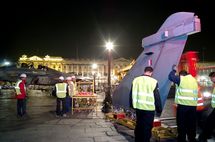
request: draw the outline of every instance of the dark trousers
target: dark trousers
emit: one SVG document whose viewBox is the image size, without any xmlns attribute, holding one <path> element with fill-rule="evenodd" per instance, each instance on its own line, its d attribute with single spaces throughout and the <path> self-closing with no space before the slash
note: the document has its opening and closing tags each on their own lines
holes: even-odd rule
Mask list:
<svg viewBox="0 0 215 142">
<path fill-rule="evenodd" d="M 69 96 L 67 96 L 66 99 L 66 112 L 71 112 L 72 102 L 72 98 Z"/>
<path fill-rule="evenodd" d="M 213 107 L 213 110 L 209 115 L 206 120 L 204 127 L 203 125 L 203 130 L 200 136 L 202 137 L 200 138 L 205 140 L 209 138 L 212 134 L 213 130 L 215 127 L 215 110 Z"/>
<path fill-rule="evenodd" d="M 135 135 L 135 142 L 150 142 L 151 135 L 151 131 L 153 126 L 154 116 L 154 111 L 148 111 L 136 109 L 136 125 L 134 133 Z"/>
<path fill-rule="evenodd" d="M 56 111 L 57 116 L 58 115 L 62 115 L 66 113 L 66 98 L 57 98 L 56 104 L 57 102 Z"/>
<path fill-rule="evenodd" d="M 196 138 L 195 140 L 196 134 L 196 117 L 197 119 L 196 107 L 194 106 L 190 106 L 178 105 L 177 108 L 176 120 L 177 122 L 178 138 L 178 142 L 186 142 L 186 135 L 188 138 L 189 142 L 196 142 Z"/>
<path fill-rule="evenodd" d="M 26 99 L 17 99 L 17 114 L 18 116 L 22 116 L 26 114 Z"/>
</svg>

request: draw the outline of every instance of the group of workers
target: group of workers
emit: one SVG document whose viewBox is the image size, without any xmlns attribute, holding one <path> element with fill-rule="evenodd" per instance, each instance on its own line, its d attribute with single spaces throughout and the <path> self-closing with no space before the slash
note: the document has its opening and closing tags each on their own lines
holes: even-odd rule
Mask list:
<svg viewBox="0 0 215 142">
<path fill-rule="evenodd" d="M 160 117 L 162 110 L 161 100 L 160 98 L 158 82 L 156 79 L 152 78 L 153 71 L 152 67 L 149 66 L 145 68 L 143 75 L 134 78 L 132 82 L 131 95 L 132 108 L 136 109 L 136 125 L 134 133 L 135 135 L 135 142 L 150 142 L 151 135 L 151 131 L 153 127 L 154 116 Z M 197 142 L 196 135 L 196 126 L 197 114 L 196 110 L 198 101 L 198 84 L 196 79 L 191 75 L 187 71 L 183 70 L 179 72 L 179 75 L 176 74 L 177 70 L 176 65 L 172 65 L 172 71 L 168 74 L 168 79 L 176 84 L 175 102 L 177 105 L 176 121 L 178 134 L 177 139 L 178 142 L 187 142 L 187 138 L 189 142 Z M 213 88 L 212 98 L 211 105 L 213 109 L 212 113 L 207 118 L 205 126 L 199 136 L 198 141 L 201 142 L 206 142 L 212 133 L 215 123 L 214 124 L 215 116 L 215 109 L 214 111 L 215 103 L 215 87 Z M 209 76 L 215 85 L 215 72 L 211 72 Z"/>
<path fill-rule="evenodd" d="M 153 123 L 155 114 L 160 117 L 162 110 L 162 106 L 159 91 L 158 81 L 152 77 L 153 71 L 152 67 L 149 66 L 145 68 L 143 75 L 136 77 L 132 82 L 131 95 L 132 101 L 132 106 L 136 111 L 135 142 L 150 142 L 151 135 L 151 131 L 153 127 Z M 196 121 L 197 117 L 196 110 L 198 98 L 198 84 L 196 79 L 185 70 L 180 71 L 178 76 L 176 75 L 177 69 L 175 65 L 173 65 L 172 70 L 168 75 L 169 80 L 175 83 L 176 85 L 175 103 L 177 104 L 177 109 L 176 118 L 178 135 L 177 140 L 180 142 L 186 142 L 187 138 L 189 142 L 196 142 Z M 63 76 L 59 76 L 59 82 L 55 86 L 54 92 L 56 95 L 57 100 L 56 103 L 56 116 L 59 117 L 61 116 L 66 117 L 67 112 L 71 111 L 72 102 L 71 98 L 75 91 L 75 76 L 64 78 Z M 26 79 L 26 74 L 21 74 L 20 77 L 15 86 L 17 102 L 17 116 L 22 117 L 26 115 L 26 85 L 25 87 Z M 210 136 L 214 128 L 215 112 L 215 86 L 212 95 L 212 99 L 211 103 L 213 110 L 208 117 L 205 125 L 202 132 L 199 136 L 198 140 L 201 142 L 206 142 Z M 215 85 L 215 72 L 211 72 L 209 76 Z"/>
<path fill-rule="evenodd" d="M 63 76 L 60 76 L 59 79 L 59 83 L 56 84 L 53 92 L 55 95 L 57 99 L 56 102 L 56 117 L 61 117 L 59 116 L 67 117 L 67 113 L 71 112 L 72 102 L 72 96 L 74 95 L 76 88 L 76 80 L 75 76 L 68 77 L 67 76 L 66 81 Z"/>
<path fill-rule="evenodd" d="M 55 84 L 55 87 L 52 93 L 56 96 L 56 117 L 60 117 L 61 116 L 65 117 L 68 115 L 66 114 L 71 112 L 72 102 L 72 98 L 70 98 L 74 95 L 76 88 L 76 78 L 75 76 L 67 77 L 66 79 L 62 76 L 59 77 L 59 82 Z M 26 81 L 27 75 L 23 73 L 23 74 L 20 75 L 20 79 L 16 82 L 15 89 L 16 93 L 17 105 L 17 117 L 20 118 L 26 116 L 26 96 L 27 98 L 26 91 Z"/>
</svg>

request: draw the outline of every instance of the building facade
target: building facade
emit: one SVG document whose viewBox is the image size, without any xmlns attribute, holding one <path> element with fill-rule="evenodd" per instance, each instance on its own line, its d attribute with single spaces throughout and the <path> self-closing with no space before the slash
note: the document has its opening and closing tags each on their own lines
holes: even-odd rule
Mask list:
<svg viewBox="0 0 215 142">
<path fill-rule="evenodd" d="M 18 64 L 21 65 L 25 64 L 25 65 L 37 68 L 40 66 L 44 66 L 49 68 L 54 69 L 61 72 L 74 74 L 78 76 L 82 76 L 89 77 L 95 75 L 101 78 L 103 78 L 107 77 L 108 71 L 108 64 L 107 60 L 103 60 L 99 59 L 95 60 L 89 59 L 68 59 L 60 57 L 55 57 L 46 55 L 45 57 L 33 56 L 29 57 L 26 55 L 22 55 L 19 59 Z M 116 58 L 118 59 L 113 59 L 111 63 L 111 75 L 113 79 L 115 75 L 115 74 L 117 71 L 118 70 L 125 67 L 129 65 L 132 60 L 127 59 L 123 58 Z M 93 68 L 92 66 L 93 64 L 97 64 L 96 68 Z"/>
<path fill-rule="evenodd" d="M 60 57 L 47 56 L 43 57 L 35 56 L 28 57 L 27 55 L 22 55 L 19 59 L 18 64 L 19 62 L 19 65 L 25 64 L 32 67 L 37 68 L 40 66 L 44 66 L 61 72 L 73 74 L 77 76 L 87 77 L 91 77 L 94 75 L 96 75 L 97 80 L 100 80 L 100 82 L 105 82 L 107 81 L 108 69 L 108 64 L 107 60 L 103 60 L 99 59 L 95 60 L 89 59 L 68 59 Z M 132 67 L 135 62 L 135 60 L 128 59 L 122 58 L 112 59 L 111 70 L 111 78 L 112 83 L 119 81 L 124 77 L 128 70 Z M 199 77 L 200 75 L 200 83 L 202 79 L 203 81 L 204 82 L 208 82 L 211 84 L 208 74 L 213 71 L 215 71 L 215 63 L 213 62 L 200 62 L 198 63 L 197 64 L 197 73 Z M 92 67 L 93 64 L 97 64 L 96 68 Z"/>
</svg>

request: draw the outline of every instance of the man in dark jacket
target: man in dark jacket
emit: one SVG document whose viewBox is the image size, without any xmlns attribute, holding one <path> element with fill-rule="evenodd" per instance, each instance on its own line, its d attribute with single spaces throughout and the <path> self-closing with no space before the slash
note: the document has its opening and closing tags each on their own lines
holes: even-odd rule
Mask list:
<svg viewBox="0 0 215 142">
<path fill-rule="evenodd" d="M 196 110 L 198 99 L 198 87 L 197 80 L 191 75 L 186 72 L 188 71 L 183 70 L 179 72 L 179 76 L 175 74 L 177 69 L 175 65 L 173 65 L 172 70 L 169 74 L 169 80 L 175 83 L 176 85 L 175 103 L 177 104 L 177 109 L 176 118 L 178 135 L 177 140 L 178 138 L 178 142 L 186 142 L 186 135 L 187 135 L 189 142 L 196 142 L 196 121 L 197 115 Z"/>
<path fill-rule="evenodd" d="M 64 78 L 65 77 L 61 76 L 59 78 L 59 84 L 58 82 L 55 86 L 54 93 L 55 93 L 57 98 L 56 101 L 57 105 L 56 106 L 56 117 L 63 116 L 63 117 L 67 117 L 66 112 L 66 98 L 68 95 L 68 84 L 64 82 Z"/>
<path fill-rule="evenodd" d="M 135 137 L 135 142 L 150 142 L 151 135 L 151 131 L 153 126 L 155 111 L 157 112 L 157 116 L 160 116 L 162 109 L 161 101 L 159 92 L 157 80 L 151 77 L 153 72 L 153 68 L 151 67 L 146 67 L 144 71 L 144 75 L 136 77 L 133 81 L 132 84 L 131 94 L 132 98 L 132 105 L 135 110 L 136 108 L 136 118 Z"/>
</svg>

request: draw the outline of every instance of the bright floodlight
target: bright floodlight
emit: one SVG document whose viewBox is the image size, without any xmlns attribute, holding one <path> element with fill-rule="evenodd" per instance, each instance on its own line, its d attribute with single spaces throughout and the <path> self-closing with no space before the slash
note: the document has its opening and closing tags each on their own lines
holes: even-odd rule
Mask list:
<svg viewBox="0 0 215 142">
<path fill-rule="evenodd" d="M 113 49 L 113 43 L 111 42 L 107 42 L 105 46 L 106 46 L 106 47 L 109 51 Z"/>
<path fill-rule="evenodd" d="M 10 65 L 10 62 L 9 61 L 5 61 L 4 64 L 6 66 Z"/>
<path fill-rule="evenodd" d="M 92 68 L 95 69 L 99 66 L 98 65 L 94 63 L 93 65 L 92 63 Z"/>
</svg>

